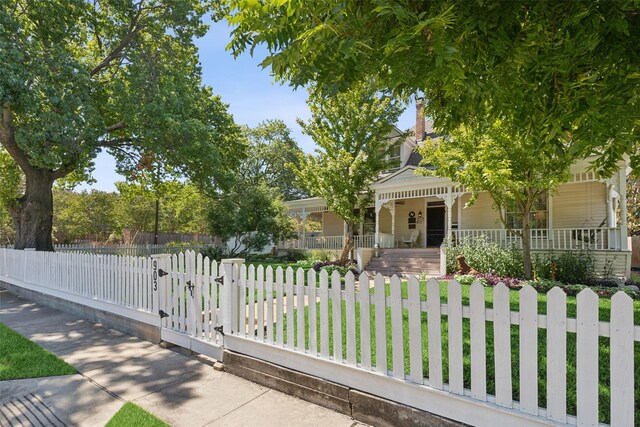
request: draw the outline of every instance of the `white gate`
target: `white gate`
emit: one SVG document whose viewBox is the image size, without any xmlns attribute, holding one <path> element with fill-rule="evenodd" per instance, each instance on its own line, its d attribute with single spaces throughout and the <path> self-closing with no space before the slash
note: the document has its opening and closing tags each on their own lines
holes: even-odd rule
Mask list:
<svg viewBox="0 0 640 427">
<path fill-rule="evenodd" d="M 220 308 L 225 297 L 223 284 L 227 277 L 233 277 L 233 263 L 225 264 L 226 259 L 220 264 L 192 251 L 175 255 L 158 255 L 153 257 L 152 269 L 154 290 L 158 292 L 159 310 L 161 329 L 161 339 L 221 361 L 224 332 L 222 314 Z M 225 275 L 225 265 L 228 275 Z"/>
</svg>

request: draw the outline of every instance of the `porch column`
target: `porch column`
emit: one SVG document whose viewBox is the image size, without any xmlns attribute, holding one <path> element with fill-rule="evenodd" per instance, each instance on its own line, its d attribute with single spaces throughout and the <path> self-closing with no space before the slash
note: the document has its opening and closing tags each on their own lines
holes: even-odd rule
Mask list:
<svg viewBox="0 0 640 427">
<path fill-rule="evenodd" d="M 302 223 L 302 231 L 301 235 L 302 237 L 301 248 L 306 249 L 306 220 L 307 214 L 305 209 L 303 206 L 302 211 L 301 217 Z"/>
<path fill-rule="evenodd" d="M 549 239 L 549 245 L 552 250 L 556 247 L 554 242 L 555 238 L 555 234 L 553 230 L 554 226 L 553 225 L 553 198 L 552 194 L 548 191 L 547 210 L 547 220 L 548 234 L 547 238 Z"/>
<path fill-rule="evenodd" d="M 375 239 L 375 244 L 379 246 L 379 225 L 380 215 L 379 215 L 381 206 L 380 208 L 376 203 L 375 216 L 375 234 L 374 241 Z"/>
<path fill-rule="evenodd" d="M 628 246 L 627 231 L 627 209 L 626 186 L 626 164 L 625 167 L 619 170 L 619 188 L 620 200 L 619 204 L 620 212 L 620 249 L 624 251 L 629 250 Z"/>
<path fill-rule="evenodd" d="M 376 194 L 375 204 L 374 208 L 376 217 L 375 218 L 375 232 L 374 241 L 379 247 L 380 245 L 380 235 L 379 237 L 380 229 L 379 223 L 380 221 L 380 211 L 385 203 L 385 200 L 378 199 Z"/>
<path fill-rule="evenodd" d="M 392 238 L 391 247 L 394 248 L 395 246 L 396 239 L 395 238 L 395 224 L 396 210 L 396 206 L 395 201 L 392 201 L 391 217 L 392 221 L 392 226 L 391 230 Z"/>
<path fill-rule="evenodd" d="M 452 218 L 452 214 L 451 210 L 453 205 L 454 199 L 452 193 L 452 187 L 448 185 L 447 190 L 447 194 L 444 200 L 447 208 L 447 225 L 446 230 L 447 236 L 446 238 L 447 246 L 451 246 L 451 238 Z"/>
</svg>

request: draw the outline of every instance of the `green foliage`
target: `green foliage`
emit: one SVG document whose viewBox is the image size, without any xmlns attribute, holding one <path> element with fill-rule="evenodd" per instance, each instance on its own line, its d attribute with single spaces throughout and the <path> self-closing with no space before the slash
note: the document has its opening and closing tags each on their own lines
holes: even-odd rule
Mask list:
<svg viewBox="0 0 640 427">
<path fill-rule="evenodd" d="M 279 257 L 282 261 L 291 262 L 295 262 L 302 261 L 308 259 L 308 255 L 306 250 L 294 249 L 287 249 L 283 255 Z"/>
<path fill-rule="evenodd" d="M 0 380 L 9 380 L 25 378 L 33 378 L 75 374 L 76 370 L 71 366 L 48 351 L 4 325 L 0 322 Z"/>
<path fill-rule="evenodd" d="M 483 277 L 477 278 L 476 277 L 476 276 L 470 274 L 466 274 L 464 275 L 455 275 L 454 278 L 456 280 L 462 285 L 467 285 L 467 286 L 471 285 L 474 281 L 479 280 L 482 284 L 486 286 L 486 279 L 482 278 Z"/>
<path fill-rule="evenodd" d="M 11 158 L 4 148 L 0 145 L 0 181 L 2 184 L 0 187 L 0 245 L 9 244 L 14 241 L 15 233 L 9 211 L 14 205 L 19 197 L 24 185 L 24 176 L 17 165 Z"/>
<path fill-rule="evenodd" d="M 207 208 L 210 202 L 193 184 L 174 181 L 158 183 L 153 191 L 142 184 L 121 182 L 115 183 L 118 191 L 113 193 L 94 190 L 77 192 L 60 188 L 54 188 L 54 238 L 57 243 L 70 243 L 79 239 L 89 239 L 106 242 L 113 236 L 119 241 L 122 237 L 122 229 L 131 228 L 134 233 L 143 231 L 151 232 L 154 228 L 156 196 L 160 202 L 159 221 L 159 231 L 169 233 L 207 234 Z"/>
<path fill-rule="evenodd" d="M 199 250 L 203 257 L 208 257 L 211 261 L 215 260 L 219 262 L 221 259 L 226 257 L 228 253 L 228 248 L 224 245 L 211 245 Z"/>
<path fill-rule="evenodd" d="M 312 261 L 330 261 L 335 260 L 335 255 L 331 251 L 320 249 L 311 249 L 307 254 L 307 260 Z"/>
<path fill-rule="evenodd" d="M 545 254 L 536 254 L 534 261 L 534 270 L 536 278 L 547 279 L 552 279 L 555 274 L 555 280 L 567 284 L 577 284 L 586 283 L 595 276 L 595 259 L 592 253 L 588 251 L 562 251 L 560 254 L 552 252 Z"/>
<path fill-rule="evenodd" d="M 356 84 L 347 92 L 328 98 L 315 88 L 311 89 L 308 103 L 312 116 L 307 122 L 299 121 L 305 133 L 312 137 L 318 148 L 315 155 L 306 155 L 295 172 L 301 182 L 312 196 L 325 199 L 329 209 L 337 214 L 348 223 L 351 236 L 353 225 L 360 221 L 360 217 L 353 212 L 357 209 L 363 210 L 372 204 L 373 192 L 368 188 L 389 165 L 387 158 L 391 151 L 390 139 L 393 135 L 394 124 L 403 110 L 402 103 L 377 93 L 372 83 Z"/>
<path fill-rule="evenodd" d="M 77 239 L 93 238 L 98 241 L 106 241 L 113 232 L 117 230 L 117 225 L 115 209 L 121 201 L 116 193 L 109 193 L 96 190 L 77 192 L 55 188 L 54 193 L 54 238 L 57 243 L 71 243 Z"/>
<path fill-rule="evenodd" d="M 544 137 L 539 142 L 579 156 L 598 155 L 596 166 L 611 174 L 625 153 L 630 156 L 632 169 L 640 168 L 640 141 L 636 135 L 640 112 L 640 51 L 636 45 L 640 35 L 640 18 L 637 1 L 599 2 L 533 2 L 521 0 L 500 3 L 475 1 L 438 0 L 426 2 L 406 0 L 295 2 L 248 2 L 244 0 L 225 0 L 222 12 L 234 28 L 229 48 L 236 56 L 264 44 L 270 52 L 261 64 L 270 68 L 277 78 L 299 86 L 313 82 L 329 93 L 350 88 L 354 83 L 374 77 L 382 90 L 390 90 L 396 95 L 409 95 L 422 92 L 427 101 L 426 114 L 435 120 L 436 128 L 447 134 L 479 118 L 492 122 L 507 118 L 511 127 L 536 131 Z"/>
<path fill-rule="evenodd" d="M 556 150 L 553 145 L 545 144 L 543 136 L 537 130 L 512 128 L 502 120 L 491 123 L 479 122 L 473 127 L 459 127 L 448 137 L 430 141 L 420 147 L 421 154 L 434 167 L 422 169 L 423 173 L 446 177 L 457 183 L 464 185 L 466 190 L 472 192 L 472 198 L 469 203 L 473 203 L 479 192 L 487 192 L 492 198 L 495 210 L 500 214 L 500 219 L 506 228 L 522 238 L 523 246 L 523 273 L 525 277 L 531 277 L 531 261 L 529 248 L 531 213 L 536 200 L 555 189 L 569 178 L 569 170 L 573 158 L 562 150 Z M 522 219 L 521 230 L 514 230 L 504 214 L 506 209 L 518 211 Z"/>
<path fill-rule="evenodd" d="M 116 157 L 118 171 L 133 179 L 148 171 L 156 171 L 159 175 L 183 176 L 204 189 L 228 185 L 244 148 L 238 141 L 239 133 L 227 108 L 209 87 L 203 85 L 195 39 L 205 34 L 207 27 L 201 19 L 210 9 L 198 0 L 143 0 L 134 2 L 114 0 L 91 2 L 80 0 L 52 0 L 48 1 L 6 0 L 0 10 L 0 47 L 3 57 L 0 67 L 0 101 L 4 117 L 0 124 L 0 142 L 26 175 L 38 176 L 46 184 L 73 174 L 84 179 L 93 168 L 93 160 L 102 148 Z M 49 224 L 43 227 L 51 213 L 47 185 L 33 185 L 29 179 L 24 193 L 44 209 L 25 214 L 28 205 L 20 206 L 23 220 L 18 238 L 23 246 L 37 234 L 38 249 L 48 249 Z"/>
<path fill-rule="evenodd" d="M 451 246 L 446 248 L 446 257 L 447 273 L 453 273 L 457 271 L 457 256 L 463 255 L 467 263 L 473 268 L 483 273 L 490 273 L 495 275 L 518 278 L 523 276 L 522 251 L 514 247 L 506 248 L 498 243 L 490 241 L 484 236 L 478 236 L 478 237 L 466 239 L 457 246 Z"/>
<path fill-rule="evenodd" d="M 243 160 L 238 172 L 239 177 L 242 181 L 257 185 L 260 181 L 264 181 L 273 187 L 279 188 L 284 200 L 292 200 L 306 197 L 307 195 L 296 183 L 296 177 L 290 166 L 298 167 L 302 153 L 296 142 L 290 135 L 291 131 L 282 120 L 268 120 L 254 128 L 244 127 L 243 132 L 248 140 L 247 158 Z"/>
<path fill-rule="evenodd" d="M 138 231 L 150 231 L 154 230 L 156 200 L 159 200 L 159 231 L 164 232 L 203 234 L 207 234 L 207 218 L 210 201 L 196 186 L 188 182 L 184 183 L 177 181 L 158 182 L 151 187 L 138 183 L 129 183 L 121 182 L 115 183 L 119 193 L 119 201 L 114 207 L 116 222 L 119 229 L 128 228 Z"/>
<path fill-rule="evenodd" d="M 269 187 L 264 181 L 253 187 L 244 182 L 239 182 L 211 204 L 208 213 L 208 222 L 211 232 L 230 244 L 229 251 L 229 256 L 245 256 L 250 253 L 262 250 L 266 246 L 295 236 L 295 224 L 288 214 L 288 208 L 279 197 L 278 189 Z"/>
</svg>

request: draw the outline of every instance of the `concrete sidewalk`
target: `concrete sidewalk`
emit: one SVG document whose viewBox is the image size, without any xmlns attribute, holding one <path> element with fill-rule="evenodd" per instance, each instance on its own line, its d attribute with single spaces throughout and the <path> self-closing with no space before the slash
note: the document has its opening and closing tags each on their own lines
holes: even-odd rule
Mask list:
<svg viewBox="0 0 640 427">
<path fill-rule="evenodd" d="M 73 365 L 79 371 L 77 375 L 0 382 L 0 425 L 55 425 L 102 426 L 118 411 L 125 401 L 132 401 L 172 425 L 177 426 L 324 426 L 349 426 L 363 425 L 344 415 L 214 369 L 197 359 L 121 333 L 15 296 L 4 289 L 0 289 L 0 321 Z"/>
</svg>

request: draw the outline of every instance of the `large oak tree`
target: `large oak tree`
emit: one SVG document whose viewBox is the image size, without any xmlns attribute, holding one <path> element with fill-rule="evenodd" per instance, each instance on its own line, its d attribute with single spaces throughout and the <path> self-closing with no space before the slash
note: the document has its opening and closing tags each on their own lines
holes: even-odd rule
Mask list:
<svg viewBox="0 0 640 427">
<path fill-rule="evenodd" d="M 599 155 L 595 167 L 605 174 L 612 173 L 625 154 L 630 155 L 632 168 L 640 168 L 640 8 L 637 1 L 567 1 L 559 2 L 528 0 L 502 2 L 442 0 L 401 0 L 300 2 L 225 0 L 227 17 L 234 27 L 230 47 L 235 56 L 262 44 L 270 50 L 262 65 L 271 69 L 277 78 L 299 85 L 315 82 L 328 93 L 346 89 L 355 82 L 376 76 L 381 87 L 404 95 L 422 92 L 426 100 L 426 114 L 434 119 L 436 128 L 449 134 L 463 125 L 470 129 L 479 118 L 492 122 L 499 120 L 524 132 L 534 129 L 543 136 L 537 146 L 568 152 L 570 156 Z"/>
<path fill-rule="evenodd" d="M 24 173 L 26 181 L 24 194 L 11 205 L 11 212 L 16 230 L 16 248 L 34 247 L 39 250 L 51 250 L 52 184 L 72 173 L 81 174 L 91 171 L 93 159 L 103 148 L 116 157 L 119 171 L 128 174 L 157 165 L 171 169 L 174 174 L 185 175 L 193 182 L 205 186 L 225 183 L 235 163 L 234 159 L 242 147 L 235 143 L 236 128 L 224 105 L 211 89 L 202 85 L 201 72 L 193 39 L 203 35 L 207 28 L 200 19 L 208 10 L 197 0 L 0 0 L 0 103 L 2 107 L 0 126 L 0 143 Z"/>
</svg>

